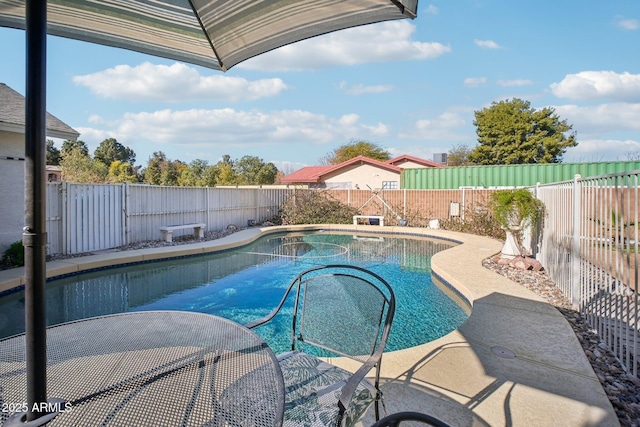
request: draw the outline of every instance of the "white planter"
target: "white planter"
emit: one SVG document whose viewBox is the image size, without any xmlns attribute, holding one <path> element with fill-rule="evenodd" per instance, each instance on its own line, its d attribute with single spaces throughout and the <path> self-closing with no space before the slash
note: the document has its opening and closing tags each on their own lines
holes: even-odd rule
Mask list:
<svg viewBox="0 0 640 427">
<path fill-rule="evenodd" d="M 506 240 L 501 252 L 501 256 L 504 258 L 511 259 L 522 255 L 518 242 L 514 233 L 518 233 L 520 231 L 520 227 L 512 227 L 511 229 L 505 230 L 506 234 Z"/>
</svg>

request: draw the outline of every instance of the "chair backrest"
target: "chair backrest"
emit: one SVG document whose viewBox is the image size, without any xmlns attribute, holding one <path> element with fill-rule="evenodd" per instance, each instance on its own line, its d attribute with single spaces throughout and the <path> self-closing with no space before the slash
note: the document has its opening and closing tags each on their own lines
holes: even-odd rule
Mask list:
<svg viewBox="0 0 640 427">
<path fill-rule="evenodd" d="M 297 314 L 293 320 L 294 335 L 291 349 L 295 349 L 297 343 L 303 342 L 338 354 L 363 361 L 373 354 L 379 346 L 385 344 L 389 331 L 395 308 L 393 291 L 384 280 L 370 271 L 355 267 L 327 266 L 303 272 L 297 279 Z"/>
<path fill-rule="evenodd" d="M 308 353 L 306 346 L 312 346 L 329 351 L 335 354 L 352 358 L 359 361 L 361 365 L 343 386 L 337 405 L 337 424 L 341 425 L 344 416 L 351 404 L 354 392 L 370 370 L 375 367 L 374 387 L 378 391 L 374 398 L 376 419 L 379 419 L 378 401 L 380 396 L 379 385 L 381 359 L 395 312 L 395 297 L 391 286 L 379 275 L 360 267 L 348 265 L 328 265 L 310 269 L 300 274 L 292 281 L 277 308 L 264 318 L 246 325 L 249 329 L 267 323 L 277 315 L 288 300 L 291 293 L 295 288 L 295 299 L 291 324 L 291 350 L 298 349 Z"/>
<path fill-rule="evenodd" d="M 297 349 L 300 343 L 313 346 L 364 362 L 377 352 L 381 355 L 387 340 L 395 311 L 395 298 L 392 288 L 382 277 L 364 268 L 348 265 L 326 265 L 307 270 L 297 276 L 291 283 L 278 307 L 268 317 L 246 326 L 254 327 L 267 322 L 281 309 L 290 294 L 295 290 L 295 298 L 291 328 L 291 350 Z"/>
</svg>

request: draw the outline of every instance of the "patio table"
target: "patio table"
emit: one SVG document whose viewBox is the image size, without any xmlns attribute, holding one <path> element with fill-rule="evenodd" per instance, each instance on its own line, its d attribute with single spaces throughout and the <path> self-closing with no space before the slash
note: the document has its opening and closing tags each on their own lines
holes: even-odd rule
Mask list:
<svg viewBox="0 0 640 427">
<path fill-rule="evenodd" d="M 275 354 L 258 335 L 241 325 L 220 317 L 196 313 L 172 311 L 126 313 L 81 320 L 47 328 L 47 393 L 49 397 L 60 398 L 65 401 L 57 406 L 62 410 L 47 426 L 89 426 L 93 425 L 142 426 L 235 425 L 260 427 L 281 425 L 284 411 L 284 389 L 283 378 Z M 10 412 L 26 408 L 25 336 L 20 335 L 0 340 L 0 425 L 10 424 Z"/>
</svg>

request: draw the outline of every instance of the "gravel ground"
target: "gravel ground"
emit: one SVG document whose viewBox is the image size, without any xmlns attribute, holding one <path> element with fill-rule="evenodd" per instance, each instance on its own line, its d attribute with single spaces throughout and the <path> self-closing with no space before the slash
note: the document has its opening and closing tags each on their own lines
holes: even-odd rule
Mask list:
<svg viewBox="0 0 640 427">
<path fill-rule="evenodd" d="M 573 328 L 593 368 L 618 416 L 621 426 L 626 427 L 640 427 L 640 380 L 626 373 L 615 357 L 600 340 L 597 334 L 588 324 L 581 314 L 572 309 L 571 305 L 547 274 L 543 271 L 537 272 L 529 270 L 523 270 L 504 265 L 497 264 L 495 257 L 484 260 L 483 266 L 504 276 L 536 293 L 553 305 L 562 313 Z M 174 239 L 171 243 L 163 241 L 154 241 L 142 242 L 117 248 L 116 251 L 169 246 L 174 246 L 193 243 L 194 239 L 188 236 Z M 230 225 L 226 230 L 206 232 L 204 240 L 214 240 L 224 237 L 241 229 Z M 50 256 L 49 260 L 69 258 L 90 255 L 90 253 L 71 256 Z"/>
</svg>

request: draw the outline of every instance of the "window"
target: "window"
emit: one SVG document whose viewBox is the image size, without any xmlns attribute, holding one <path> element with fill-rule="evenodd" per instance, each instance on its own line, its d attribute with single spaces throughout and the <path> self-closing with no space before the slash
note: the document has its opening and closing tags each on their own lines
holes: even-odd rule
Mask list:
<svg viewBox="0 0 640 427">
<path fill-rule="evenodd" d="M 382 184 L 382 189 L 398 189 L 398 182 L 396 181 L 383 181 Z"/>
</svg>

